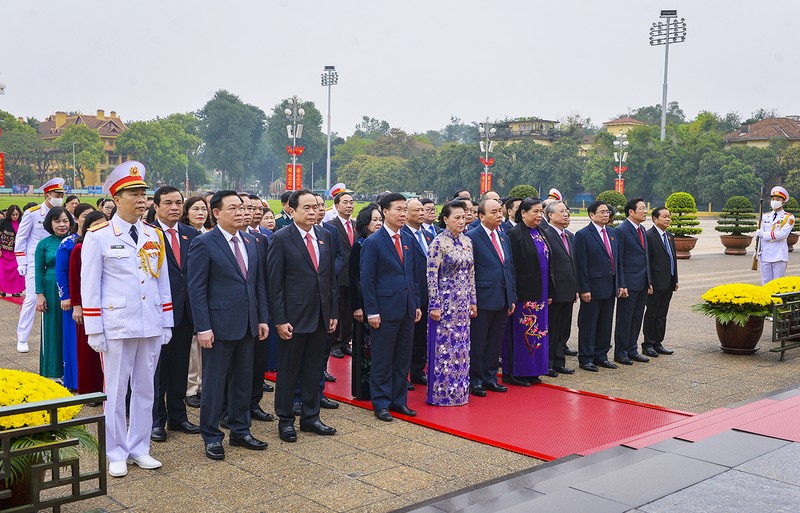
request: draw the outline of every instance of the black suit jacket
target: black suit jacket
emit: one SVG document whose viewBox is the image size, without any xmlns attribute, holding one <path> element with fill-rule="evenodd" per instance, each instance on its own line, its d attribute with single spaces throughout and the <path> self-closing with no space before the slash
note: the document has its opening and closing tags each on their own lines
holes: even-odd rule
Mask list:
<svg viewBox="0 0 800 513">
<path fill-rule="evenodd" d="M 270 308 L 274 325 L 290 323 L 295 333 L 312 333 L 316 331 L 321 320 L 327 324 L 332 319 L 338 319 L 338 288 L 336 274 L 336 252 L 334 240 L 329 230 L 318 226 L 312 228 L 317 238 L 319 249 L 319 269 L 315 269 L 305 243 L 296 224 L 292 223 L 285 228 L 275 232 L 271 238 L 268 250 L 267 268 L 270 279 L 268 284 Z"/>
<path fill-rule="evenodd" d="M 538 254 L 535 244 L 530 234 L 528 226 L 523 223 L 519 223 L 507 233 L 510 244 L 514 264 L 516 283 L 517 301 L 540 301 L 542 296 L 542 279 Z"/>
<path fill-rule="evenodd" d="M 647 230 L 647 240 L 649 247 L 649 260 L 652 283 L 654 290 L 669 290 L 674 289 L 678 281 L 677 259 L 675 259 L 675 250 L 674 237 L 671 233 L 666 232 L 675 265 L 675 273 L 673 277 L 670 271 L 670 259 L 662 240 L 655 226 Z"/>
<path fill-rule="evenodd" d="M 563 241 L 554 227 L 550 225 L 545 231 L 545 236 L 549 244 L 550 250 L 550 287 L 549 294 L 554 302 L 573 302 L 578 291 L 577 274 L 574 257 L 574 236 L 570 231 L 565 230 L 569 247 L 569 254 L 565 248 Z"/>
<path fill-rule="evenodd" d="M 169 233 L 162 231 L 166 247 L 166 255 L 170 286 L 173 302 L 174 325 L 179 327 L 185 315 L 192 322 L 192 316 L 189 299 L 187 268 L 189 248 L 192 240 L 201 233 L 193 227 L 180 223 L 176 223 L 175 227 L 179 241 L 181 265 L 179 266 L 175 258 L 171 243 L 171 237 Z M 152 225 L 161 230 L 161 226 L 157 221 Z"/>
<path fill-rule="evenodd" d="M 347 232 L 338 215 L 334 219 L 322 225 L 329 230 L 333 236 L 339 240 L 343 254 L 343 258 L 341 267 L 337 266 L 337 276 L 338 286 L 343 287 L 347 287 L 350 285 L 349 280 L 349 259 L 352 248 L 350 244 Z M 355 222 L 351 219 L 350 221 L 354 239 L 354 243 L 359 237 L 355 226 Z"/>
<path fill-rule="evenodd" d="M 414 241 L 414 248 L 413 255 L 415 267 L 415 282 L 419 291 L 420 299 L 420 305 L 427 306 L 429 297 L 428 293 L 427 276 L 427 251 L 422 247 L 410 228 L 405 224 L 400 231 L 409 235 Z M 433 240 L 433 236 L 422 228 L 420 231 L 425 239 L 426 243 L 429 247 Z"/>
<path fill-rule="evenodd" d="M 578 230 L 575 236 L 574 253 L 578 278 L 579 291 L 583 293 L 590 292 L 593 299 L 609 299 L 617 296 L 619 286 L 618 277 L 622 271 L 618 257 L 619 251 L 614 230 L 610 228 L 605 228 L 614 259 L 612 267 L 612 261 L 607 252 L 603 241 L 594 224 L 590 224 Z M 615 272 L 612 276 L 612 268 Z"/>
</svg>

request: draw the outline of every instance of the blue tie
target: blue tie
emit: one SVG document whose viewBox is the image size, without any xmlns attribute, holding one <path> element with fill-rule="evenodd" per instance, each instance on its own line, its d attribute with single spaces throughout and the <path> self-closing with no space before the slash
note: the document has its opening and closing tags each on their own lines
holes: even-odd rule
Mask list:
<svg viewBox="0 0 800 513">
<path fill-rule="evenodd" d="M 433 225 L 431 225 L 429 229 L 429 230 L 434 238 L 435 236 L 436 238 L 436 234 L 435 229 Z"/>
<path fill-rule="evenodd" d="M 418 230 L 415 232 L 420 245 L 423 250 L 423 251 L 427 253 L 426 248 L 426 247 L 421 230 Z"/>
<path fill-rule="evenodd" d="M 675 272 L 674 271 L 674 261 L 667 235 L 665 231 L 662 236 L 663 237 L 663 241 L 667 252 L 669 256 L 670 262 L 671 276 L 674 276 Z"/>
</svg>

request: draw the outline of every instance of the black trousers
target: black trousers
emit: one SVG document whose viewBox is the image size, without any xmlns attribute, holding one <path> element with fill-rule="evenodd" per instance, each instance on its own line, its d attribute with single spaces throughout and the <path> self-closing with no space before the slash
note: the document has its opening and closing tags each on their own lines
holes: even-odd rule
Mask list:
<svg viewBox="0 0 800 513">
<path fill-rule="evenodd" d="M 250 417 L 249 408 L 252 385 L 254 339 L 253 334 L 247 333 L 242 339 L 233 341 L 227 340 L 215 340 L 211 348 L 202 348 L 203 376 L 203 391 L 201 395 L 200 422 L 201 435 L 206 443 L 223 441 L 224 435 L 219 428 L 219 422 L 224 412 L 227 415 L 231 436 L 242 437 L 250 434 Z M 227 411 L 223 412 L 223 404 L 227 399 Z"/>
<path fill-rule="evenodd" d="M 566 362 L 565 357 L 564 350 L 570 337 L 574 303 L 572 302 L 554 302 L 549 305 L 549 324 L 549 368 L 564 367 Z"/>
<path fill-rule="evenodd" d="M 327 360 L 326 348 L 327 332 L 327 323 L 320 317 L 316 330 L 311 333 L 294 333 L 289 340 L 278 339 L 278 369 L 275 394 L 275 411 L 278 417 L 280 426 L 293 425 L 295 417 L 292 411 L 296 388 L 299 378 L 302 407 L 300 424 L 309 424 L 319 420 L 320 398 L 320 378 Z"/>
<path fill-rule="evenodd" d="M 250 401 L 250 410 L 254 410 L 260 406 L 260 402 L 263 396 L 263 392 L 264 374 L 267 368 L 270 344 L 268 343 L 269 337 L 264 340 L 254 339 L 253 363 L 252 390 Z M 271 332 L 276 329 L 274 325 L 270 323 L 269 328 Z"/>
<path fill-rule="evenodd" d="M 482 385 L 486 383 L 497 383 L 497 369 L 498 361 L 502 351 L 503 342 L 508 320 L 508 309 L 496 310 L 478 309 L 477 316 L 471 320 L 470 333 L 470 382 L 472 386 Z"/>
<path fill-rule="evenodd" d="M 614 308 L 616 297 L 604 299 L 593 299 L 587 303 L 581 302 L 578 318 L 579 336 L 579 363 L 584 364 L 599 361 L 607 360 L 610 347 Z"/>
<path fill-rule="evenodd" d="M 660 347 L 663 343 L 665 337 L 666 323 L 669 308 L 674 290 L 671 289 L 667 290 L 654 290 L 653 294 L 648 296 L 644 318 L 644 341 L 641 347 L 646 348 Z"/>
<path fill-rule="evenodd" d="M 638 354 L 638 339 L 641 332 L 645 306 L 648 295 L 647 289 L 637 291 L 628 289 L 628 298 L 621 298 L 617 300 L 617 306 L 615 332 L 615 349 L 614 353 L 616 358 L 623 358 Z"/>
<path fill-rule="evenodd" d="M 425 376 L 425 368 L 427 361 L 427 355 L 428 349 L 427 347 L 428 307 L 427 303 L 421 306 L 422 317 L 414 326 L 411 359 L 410 375 L 412 379 L 416 379 Z"/>
<path fill-rule="evenodd" d="M 328 335 L 328 349 L 337 348 L 349 343 L 352 340 L 353 332 L 352 322 L 339 322 L 335 331 Z M 350 296 L 349 287 L 345 286 L 338 286 L 338 299 L 339 315 L 338 319 L 347 321 L 353 318 L 353 311 L 350 304 Z"/>
<path fill-rule="evenodd" d="M 162 346 L 154 378 L 153 427 L 165 427 L 167 422 L 171 425 L 176 425 L 188 421 L 184 399 L 186 394 L 188 375 L 189 357 L 193 334 L 193 324 L 185 314 L 180 325 L 173 328 L 172 338 L 168 344 Z"/>
</svg>

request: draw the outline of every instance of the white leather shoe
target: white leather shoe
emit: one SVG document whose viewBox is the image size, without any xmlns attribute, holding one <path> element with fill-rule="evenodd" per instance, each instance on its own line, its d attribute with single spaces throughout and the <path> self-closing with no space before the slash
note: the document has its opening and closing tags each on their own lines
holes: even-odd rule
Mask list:
<svg viewBox="0 0 800 513">
<path fill-rule="evenodd" d="M 127 459 L 128 464 L 135 464 L 143 469 L 156 469 L 162 466 L 161 462 L 153 458 L 149 454 L 145 454 L 136 457 L 132 457 Z"/>
<path fill-rule="evenodd" d="M 125 460 L 120 460 L 118 461 L 113 461 L 109 462 L 108 470 L 109 474 L 113 477 L 122 477 L 126 476 L 128 472 L 127 465 Z"/>
<path fill-rule="evenodd" d="M 24 342 L 18 341 L 16 347 L 17 352 L 21 353 L 25 353 L 29 352 L 29 347 L 27 342 Z"/>
</svg>

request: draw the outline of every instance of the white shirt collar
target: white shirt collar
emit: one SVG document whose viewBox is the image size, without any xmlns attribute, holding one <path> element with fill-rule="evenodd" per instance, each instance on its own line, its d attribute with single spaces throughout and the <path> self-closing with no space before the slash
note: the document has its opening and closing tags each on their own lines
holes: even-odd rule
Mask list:
<svg viewBox="0 0 800 513">
<path fill-rule="evenodd" d="M 383 227 L 387 232 L 389 234 L 390 238 L 393 238 L 396 234 L 400 233 L 392 230 L 386 225 L 384 223 Z"/>
<path fill-rule="evenodd" d="M 306 235 L 309 234 L 311 235 L 312 239 L 316 240 L 317 238 L 316 234 L 313 228 L 309 231 L 306 231 L 301 228 L 295 223 L 293 223 L 299 232 L 302 238 L 305 240 Z"/>
<path fill-rule="evenodd" d="M 481 223 L 480 224 L 480 225 L 484 230 L 486 232 L 487 236 L 491 238 L 492 233 L 496 232 L 494 231 L 496 230 L 491 230 Z"/>
</svg>

